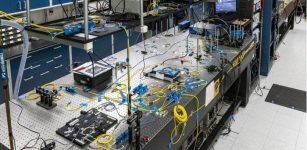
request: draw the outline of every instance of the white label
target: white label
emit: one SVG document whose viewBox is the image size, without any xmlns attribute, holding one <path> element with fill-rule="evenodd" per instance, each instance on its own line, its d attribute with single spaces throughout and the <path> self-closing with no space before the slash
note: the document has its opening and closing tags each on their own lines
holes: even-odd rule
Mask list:
<svg viewBox="0 0 307 150">
<path fill-rule="evenodd" d="M 206 95 L 205 106 L 206 106 L 214 99 L 215 95 L 214 92 L 215 94 L 215 83 L 213 80 L 206 88 Z"/>
<path fill-rule="evenodd" d="M 164 74 L 159 74 L 161 73 L 156 72 L 156 78 L 163 80 L 164 80 Z"/>
<path fill-rule="evenodd" d="M 85 36 L 85 34 L 83 33 L 78 33 L 80 34 L 76 34 L 75 36 L 84 38 Z M 89 39 L 92 39 L 97 37 L 98 36 L 90 35 L 89 34 Z"/>
</svg>

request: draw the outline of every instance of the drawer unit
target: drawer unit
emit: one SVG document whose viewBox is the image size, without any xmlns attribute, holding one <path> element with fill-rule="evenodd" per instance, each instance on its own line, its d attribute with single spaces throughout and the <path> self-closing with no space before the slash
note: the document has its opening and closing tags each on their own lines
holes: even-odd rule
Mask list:
<svg viewBox="0 0 307 150">
<path fill-rule="evenodd" d="M 18 12 L 26 10 L 26 1 L 24 0 L 0 0 L 0 10 L 4 11 L 8 13 L 11 13 Z M 30 0 L 30 5 L 31 9 L 35 9 L 43 7 L 45 7 L 49 6 L 49 0 Z"/>
<path fill-rule="evenodd" d="M 107 36 L 102 38 L 101 38 L 93 42 L 94 46 L 93 44 L 94 48 L 93 51 L 102 58 L 104 58 L 108 56 L 112 55 L 112 43 L 111 36 Z M 85 50 L 78 48 L 73 48 L 72 52 L 73 58 L 73 62 L 78 62 L 82 63 L 90 61 L 90 59 L 88 55 Z M 94 55 L 92 55 L 93 59 L 95 60 L 99 60 L 99 58 Z"/>
<path fill-rule="evenodd" d="M 55 45 L 50 47 L 49 47 L 29 54 L 24 72 L 20 90 L 20 95 L 30 91 L 36 87 L 52 81 L 57 79 L 68 74 L 69 74 L 69 54 L 68 47 L 63 45 Z M 12 80 L 13 86 L 15 85 L 15 81 L 18 73 L 19 65 L 21 57 L 10 59 L 11 66 Z"/>
</svg>

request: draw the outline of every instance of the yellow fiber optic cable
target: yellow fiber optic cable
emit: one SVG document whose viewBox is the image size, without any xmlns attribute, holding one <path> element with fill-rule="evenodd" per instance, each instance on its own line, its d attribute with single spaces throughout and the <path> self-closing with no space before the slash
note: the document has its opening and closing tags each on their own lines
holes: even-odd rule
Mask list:
<svg viewBox="0 0 307 150">
<path fill-rule="evenodd" d="M 185 108 L 181 105 L 178 105 L 174 107 L 173 110 L 174 117 L 178 122 L 182 123 L 186 123 L 188 120 L 188 116 Z"/>
<path fill-rule="evenodd" d="M 100 135 L 96 138 L 97 144 L 101 145 L 105 145 L 111 143 L 113 139 L 113 135 L 109 134 L 102 134 Z"/>
<path fill-rule="evenodd" d="M 40 95 L 34 92 L 32 92 L 26 95 L 28 96 L 24 99 L 29 101 L 36 100 L 41 97 L 40 96 Z"/>
<path fill-rule="evenodd" d="M 44 84 L 42 87 L 41 85 L 41 88 L 46 89 L 48 87 L 49 87 L 53 90 L 57 90 L 57 88 L 56 84 L 52 83 L 47 83 L 48 84 Z"/>
<path fill-rule="evenodd" d="M 3 15 L 5 18 L 16 21 L 16 22 L 24 24 L 25 23 L 27 22 L 20 20 L 20 18 L 15 17 L 5 12 L 1 11 L 0 10 L 0 15 Z M 60 31 L 60 32 L 64 30 L 62 29 L 51 27 L 44 26 L 32 23 L 29 25 L 35 27 L 45 30 L 52 31 Z"/>
</svg>

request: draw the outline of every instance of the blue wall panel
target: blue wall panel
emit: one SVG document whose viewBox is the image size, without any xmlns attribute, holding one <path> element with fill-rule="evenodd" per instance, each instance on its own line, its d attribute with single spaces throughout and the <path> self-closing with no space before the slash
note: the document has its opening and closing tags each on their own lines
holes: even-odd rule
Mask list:
<svg viewBox="0 0 307 150">
<path fill-rule="evenodd" d="M 112 41 L 111 36 L 109 36 L 101 38 L 94 42 L 94 52 L 101 57 L 104 58 L 108 56 L 112 55 Z M 96 56 L 95 60 L 99 59 Z"/>
<path fill-rule="evenodd" d="M 25 0 L 0 0 L 0 10 L 3 11 L 10 13 L 22 11 L 26 10 L 26 7 Z M 49 6 L 49 0 L 30 0 L 30 5 L 31 9 L 34 9 L 38 8 L 45 7 Z"/>
<path fill-rule="evenodd" d="M 112 55 L 112 43 L 111 36 L 108 36 L 101 38 L 93 42 L 94 46 L 93 50 L 99 57 L 104 58 L 108 56 Z M 88 55 L 85 50 L 77 48 L 73 48 L 72 52 L 73 56 L 73 62 L 78 62 L 82 63 L 90 61 L 90 59 Z M 99 58 L 94 55 L 91 56 L 95 59 L 93 60 L 99 60 Z"/>
<path fill-rule="evenodd" d="M 65 3 L 69 3 L 73 1 L 74 0 L 53 0 L 52 3 L 54 5 L 60 4 L 60 1 L 63 5 Z"/>
<path fill-rule="evenodd" d="M 125 49 L 127 48 L 127 39 L 126 35 L 124 31 L 120 32 L 118 32 L 114 34 L 114 49 L 115 53 Z M 138 43 L 142 41 L 142 36 L 139 32 L 131 31 L 129 33 L 130 42 L 130 46 L 131 46 Z"/>
<path fill-rule="evenodd" d="M 118 32 L 114 34 L 114 49 L 115 53 L 120 51 L 126 48 L 127 46 L 127 40 L 126 42 L 127 38 L 126 35 L 124 31 L 120 31 L 122 32 Z"/>
<path fill-rule="evenodd" d="M 136 44 L 142 41 L 142 36 L 140 32 L 130 31 L 130 40 L 131 46 Z"/>
<path fill-rule="evenodd" d="M 25 7 L 24 2 L 23 0 L 0 0 L 0 10 L 3 11 L 10 13 L 15 12 L 21 11 L 24 10 Z"/>
<path fill-rule="evenodd" d="M 49 0 L 30 0 L 30 8 L 33 9 L 44 7 L 48 7 L 49 5 Z"/>
</svg>

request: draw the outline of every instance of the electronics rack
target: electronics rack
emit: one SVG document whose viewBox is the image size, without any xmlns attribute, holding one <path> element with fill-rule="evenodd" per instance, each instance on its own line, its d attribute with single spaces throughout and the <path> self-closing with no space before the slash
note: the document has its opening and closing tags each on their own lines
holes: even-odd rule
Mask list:
<svg viewBox="0 0 307 150">
<path fill-rule="evenodd" d="M 276 58 L 276 54 L 275 54 L 278 47 L 281 43 L 283 39 L 288 32 L 290 30 L 294 28 L 294 20 L 296 8 L 297 8 L 298 0 L 291 0 L 284 8 L 280 7 L 280 5 L 279 1 L 273 0 L 265 0 L 263 3 L 263 13 L 262 11 L 263 18 L 262 22 L 266 25 L 262 27 L 261 36 L 261 61 L 260 74 L 266 76 L 268 75 L 271 68 L 273 64 L 273 62 Z"/>
<path fill-rule="evenodd" d="M 21 32 L 16 29 L 15 29 L 11 27 L 7 27 L 1 26 L 0 29 L 0 47 L 7 47 L 12 46 L 18 44 L 22 42 L 22 37 Z"/>
</svg>

